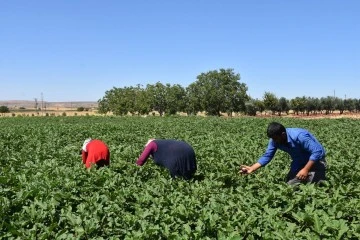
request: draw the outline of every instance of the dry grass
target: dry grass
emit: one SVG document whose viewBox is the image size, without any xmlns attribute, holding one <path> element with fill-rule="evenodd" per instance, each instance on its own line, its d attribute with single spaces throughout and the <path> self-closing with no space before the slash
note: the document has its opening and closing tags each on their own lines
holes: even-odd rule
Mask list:
<svg viewBox="0 0 360 240">
<path fill-rule="evenodd" d="M 98 111 L 77 111 L 64 109 L 60 109 L 58 110 L 36 111 L 12 111 L 9 113 L 2 114 L 2 116 L 10 117 L 19 116 L 31 116 L 35 117 L 48 116 L 88 116 L 101 115 L 96 112 Z"/>
</svg>

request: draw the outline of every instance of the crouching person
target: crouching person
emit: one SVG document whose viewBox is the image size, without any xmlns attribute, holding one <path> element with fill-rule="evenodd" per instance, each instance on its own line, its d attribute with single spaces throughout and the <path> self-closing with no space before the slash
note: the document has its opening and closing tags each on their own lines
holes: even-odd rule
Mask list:
<svg viewBox="0 0 360 240">
<path fill-rule="evenodd" d="M 108 166 L 110 165 L 110 154 L 109 149 L 105 143 L 103 141 L 89 138 L 85 140 L 80 152 L 82 156 L 82 161 L 88 169 L 91 168 L 92 165 L 96 165 L 97 169 L 101 167 Z"/>
<path fill-rule="evenodd" d="M 325 150 L 319 142 L 310 132 L 305 129 L 299 128 L 285 128 L 281 123 L 273 122 L 269 124 L 267 131 L 267 136 L 270 138 L 267 149 L 263 156 L 256 163 L 251 166 L 242 165 L 241 168 L 240 173 L 245 174 L 249 174 L 264 166 L 270 162 L 278 149 L 288 153 L 292 159 L 290 170 L 286 178 L 286 182 L 291 185 L 297 185 L 301 183 L 317 183 L 325 180 L 326 167 L 325 154 Z"/>
<path fill-rule="evenodd" d="M 196 157 L 193 148 L 187 143 L 183 141 L 174 140 L 170 139 L 150 139 L 147 143 L 142 153 L 136 162 L 136 165 L 143 166 L 151 154 L 155 164 L 164 167 L 168 169 L 170 174 L 172 178 L 179 177 L 188 180 L 192 178 L 197 169 Z"/>
</svg>

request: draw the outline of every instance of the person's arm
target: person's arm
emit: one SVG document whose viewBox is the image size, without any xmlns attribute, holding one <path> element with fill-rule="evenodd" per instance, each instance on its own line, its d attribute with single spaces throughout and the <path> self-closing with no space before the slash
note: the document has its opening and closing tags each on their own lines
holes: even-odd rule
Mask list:
<svg viewBox="0 0 360 240">
<path fill-rule="evenodd" d="M 300 170 L 297 174 L 296 177 L 301 180 L 305 180 L 308 176 L 308 174 L 310 170 L 315 163 L 315 161 L 311 160 L 309 160 L 305 166 L 305 167 Z"/>
<path fill-rule="evenodd" d="M 261 167 L 264 166 L 270 162 L 274 156 L 277 150 L 277 148 L 274 143 L 273 140 L 270 140 L 266 151 L 262 157 L 258 160 L 258 162 L 250 166 L 243 165 L 239 166 L 241 167 L 240 172 L 242 174 L 249 174 L 255 171 Z"/>
<path fill-rule="evenodd" d="M 305 132 L 306 133 L 299 134 L 298 139 L 300 142 L 303 149 L 311 154 L 309 158 L 309 160 L 316 161 L 318 161 L 324 158 L 325 156 L 325 151 L 322 145 L 309 133 Z"/>
<path fill-rule="evenodd" d="M 325 157 L 325 153 L 323 148 L 321 144 L 314 139 L 309 133 L 304 133 L 299 135 L 299 139 L 304 150 L 311 153 L 310 157 L 306 165 L 297 173 L 296 177 L 301 180 L 305 180 L 308 176 L 308 174 L 314 164 Z"/>
<path fill-rule="evenodd" d="M 142 166 L 143 166 L 150 155 L 152 153 L 156 152 L 157 150 L 157 145 L 154 141 L 150 141 L 152 142 L 148 143 L 140 156 L 136 162 L 137 165 Z"/>
<path fill-rule="evenodd" d="M 258 162 L 256 163 L 251 166 L 241 165 L 241 168 L 240 173 L 243 174 L 249 174 L 255 171 L 259 168 L 261 167 L 261 163 L 260 165 Z"/>
</svg>

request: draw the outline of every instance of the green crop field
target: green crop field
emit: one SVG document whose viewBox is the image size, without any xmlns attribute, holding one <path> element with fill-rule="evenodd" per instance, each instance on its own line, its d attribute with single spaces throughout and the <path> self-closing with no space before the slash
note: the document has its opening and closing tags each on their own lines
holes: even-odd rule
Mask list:
<svg viewBox="0 0 360 240">
<path fill-rule="evenodd" d="M 253 118 L 152 117 L 145 118 L 129 117 L 55 117 L 19 118 L 0 118 L 0 239 L 312 239 L 360 239 L 360 121 L 348 119 L 324 119 L 310 120 L 269 118 L 265 119 Z M 287 127 L 303 127 L 311 131 L 327 150 L 328 180 L 325 186 L 305 185 L 295 190 L 284 183 L 291 159 L 285 153 L 278 151 L 270 164 L 251 175 L 243 176 L 238 174 L 240 164 L 253 164 L 264 152 L 268 142 L 265 132 L 269 121 L 277 120 Z M 135 166 L 135 162 L 148 138 L 171 138 L 185 140 L 194 147 L 198 162 L 198 172 L 195 180 L 190 182 L 171 178 L 166 170 L 157 166 L 150 160 L 142 167 Z M 78 152 L 83 142 L 88 137 L 101 139 L 108 144 L 111 154 L 111 168 L 85 170 Z"/>
</svg>

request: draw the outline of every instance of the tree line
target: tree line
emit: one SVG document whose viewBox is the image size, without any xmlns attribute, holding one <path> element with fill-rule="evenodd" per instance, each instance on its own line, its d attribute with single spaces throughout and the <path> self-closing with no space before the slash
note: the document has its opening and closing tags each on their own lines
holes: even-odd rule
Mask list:
<svg viewBox="0 0 360 240">
<path fill-rule="evenodd" d="M 136 115 L 143 115 L 148 114 L 153 111 L 157 111 L 161 116 L 165 115 L 173 115 L 179 112 L 183 112 L 189 115 L 195 115 L 199 112 L 204 112 L 208 115 L 213 116 L 220 116 L 223 112 L 230 116 L 234 113 L 242 113 L 248 115 L 254 116 L 258 113 L 269 111 L 273 114 L 280 115 L 284 113 L 289 114 L 290 110 L 297 114 L 313 114 L 322 113 L 329 114 L 336 110 L 340 111 L 341 115 L 344 111 L 355 112 L 360 111 L 360 99 L 344 99 L 329 96 L 320 98 L 306 97 L 297 97 L 293 99 L 279 98 L 274 94 L 270 92 L 265 92 L 262 100 L 251 98 L 247 93 L 248 88 L 245 83 L 240 83 L 240 74 L 235 73 L 233 69 L 218 69 L 199 74 L 195 81 L 185 88 L 178 84 L 164 84 L 160 82 L 153 84 L 148 84 L 144 87 L 139 85 L 120 88 L 114 87 L 110 90 L 106 91 L 104 97 L 98 100 L 98 109 L 99 113 L 106 113 L 111 112 L 115 115 L 125 115 L 129 113 Z"/>
</svg>

